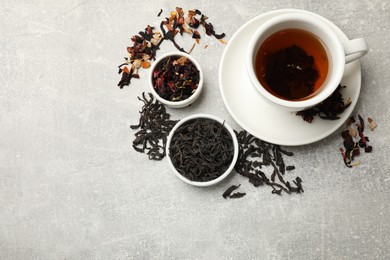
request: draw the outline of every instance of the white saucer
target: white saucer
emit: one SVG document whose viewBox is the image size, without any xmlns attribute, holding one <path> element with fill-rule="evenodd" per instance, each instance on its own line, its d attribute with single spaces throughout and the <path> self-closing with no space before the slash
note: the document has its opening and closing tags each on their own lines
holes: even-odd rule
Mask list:
<svg viewBox="0 0 390 260">
<path fill-rule="evenodd" d="M 340 115 L 340 119 L 336 120 L 325 120 L 315 117 L 312 123 L 308 123 L 294 113 L 282 110 L 266 102 L 255 90 L 252 86 L 246 71 L 245 59 L 246 55 L 246 49 L 251 37 L 257 28 L 263 23 L 274 16 L 290 12 L 307 13 L 311 14 L 327 22 L 332 29 L 337 33 L 342 42 L 348 41 L 347 36 L 335 25 L 328 20 L 316 14 L 306 11 L 291 9 L 283 9 L 262 14 L 249 21 L 245 24 L 233 35 L 224 51 L 220 65 L 219 77 L 221 94 L 225 104 L 229 112 L 238 124 L 244 129 L 253 135 L 265 141 L 276 144 L 289 146 L 309 144 L 315 142 L 324 138 L 336 131 L 348 118 L 352 112 L 356 104 L 359 97 L 361 85 L 361 72 L 359 60 L 347 65 L 341 84 L 347 86 L 342 92 L 345 101 L 350 97 L 353 103 Z"/>
</svg>

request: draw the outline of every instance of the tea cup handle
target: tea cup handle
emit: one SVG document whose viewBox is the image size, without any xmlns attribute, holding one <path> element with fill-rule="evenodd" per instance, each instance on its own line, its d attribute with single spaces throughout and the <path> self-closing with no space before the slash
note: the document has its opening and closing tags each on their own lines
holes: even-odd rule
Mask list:
<svg viewBox="0 0 390 260">
<path fill-rule="evenodd" d="M 351 40 L 343 44 L 345 53 L 345 60 L 346 64 L 347 64 L 360 58 L 367 54 L 369 50 L 368 45 L 365 39 L 363 38 L 357 38 L 352 40 Z"/>
</svg>

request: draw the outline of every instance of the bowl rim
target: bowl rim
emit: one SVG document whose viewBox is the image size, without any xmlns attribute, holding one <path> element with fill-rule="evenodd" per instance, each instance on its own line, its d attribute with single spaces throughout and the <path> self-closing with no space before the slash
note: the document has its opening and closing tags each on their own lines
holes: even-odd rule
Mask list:
<svg viewBox="0 0 390 260">
<path fill-rule="evenodd" d="M 178 51 L 168 52 L 163 54 L 156 59 L 151 66 L 149 71 L 148 80 L 149 88 L 154 97 L 160 102 L 171 108 L 181 108 L 187 106 L 191 104 L 199 97 L 201 92 L 203 88 L 203 84 L 204 80 L 203 71 L 200 65 L 196 59 L 190 55 L 186 53 Z M 199 72 L 199 82 L 197 87 L 194 93 L 188 98 L 184 100 L 178 101 L 170 101 L 163 98 L 156 92 L 153 86 L 153 73 L 158 63 L 163 59 L 170 56 L 180 56 L 185 57 L 191 60 L 191 62 L 195 65 Z"/>
<path fill-rule="evenodd" d="M 238 141 L 236 135 L 234 131 L 226 122 L 226 121 L 216 116 L 209 114 L 193 114 L 182 119 L 172 128 L 167 138 L 166 153 L 170 167 L 173 171 L 176 176 L 177 177 L 184 182 L 193 186 L 201 187 L 205 187 L 213 185 L 219 183 L 227 177 L 232 171 L 237 161 L 239 152 Z M 198 118 L 204 118 L 214 120 L 222 124 L 227 130 L 231 134 L 234 149 L 233 158 L 227 170 L 221 175 L 217 178 L 206 182 L 202 182 L 192 181 L 186 178 L 177 171 L 172 162 L 169 153 L 170 144 L 173 136 L 176 130 L 181 126 L 187 122 Z"/>
</svg>

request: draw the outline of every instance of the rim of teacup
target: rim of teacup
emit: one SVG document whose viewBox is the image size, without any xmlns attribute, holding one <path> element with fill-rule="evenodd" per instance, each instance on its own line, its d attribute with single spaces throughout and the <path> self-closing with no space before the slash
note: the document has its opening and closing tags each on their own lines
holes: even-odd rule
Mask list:
<svg viewBox="0 0 390 260">
<path fill-rule="evenodd" d="M 311 107 L 323 101 L 333 93 L 339 85 L 344 73 L 345 65 L 345 55 L 343 47 L 340 40 L 335 32 L 325 23 L 313 15 L 300 13 L 289 13 L 282 14 L 270 19 L 257 29 L 251 39 L 247 54 L 247 60 L 246 64 L 249 77 L 253 86 L 260 95 L 272 103 L 287 109 L 296 111 Z M 323 43 L 326 47 L 329 58 L 329 70 L 327 78 L 325 81 L 326 86 L 315 95 L 309 99 L 294 101 L 285 100 L 275 96 L 266 90 L 260 83 L 256 75 L 255 66 L 255 60 L 257 52 L 263 41 L 276 32 L 288 28 L 296 28 L 305 30 L 315 34 Z M 316 28 L 315 32 L 309 28 Z"/>
</svg>

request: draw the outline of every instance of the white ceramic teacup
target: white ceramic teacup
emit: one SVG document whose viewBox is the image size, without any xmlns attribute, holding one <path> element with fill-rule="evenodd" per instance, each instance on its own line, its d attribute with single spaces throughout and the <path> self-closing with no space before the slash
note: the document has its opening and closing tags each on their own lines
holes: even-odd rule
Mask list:
<svg viewBox="0 0 390 260">
<path fill-rule="evenodd" d="M 368 53 L 368 46 L 364 38 L 359 38 L 342 43 L 335 32 L 323 21 L 314 15 L 301 13 L 291 13 L 279 15 L 269 20 L 259 27 L 254 34 L 249 44 L 246 63 L 247 69 L 252 85 L 262 97 L 279 107 L 291 111 L 297 111 L 306 109 L 316 105 L 322 102 L 334 92 L 340 83 L 344 73 L 345 68 L 345 64 L 356 60 Z M 255 68 L 256 56 L 259 49 L 266 39 L 275 33 L 290 28 L 299 29 L 307 31 L 318 37 L 327 51 L 328 60 L 329 64 L 327 77 L 320 90 L 316 94 L 309 98 L 297 101 L 292 101 L 280 98 L 272 94 L 264 88 L 257 77 Z"/>
</svg>

